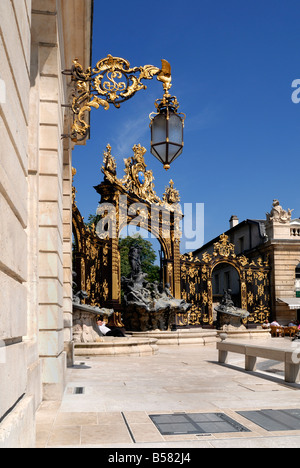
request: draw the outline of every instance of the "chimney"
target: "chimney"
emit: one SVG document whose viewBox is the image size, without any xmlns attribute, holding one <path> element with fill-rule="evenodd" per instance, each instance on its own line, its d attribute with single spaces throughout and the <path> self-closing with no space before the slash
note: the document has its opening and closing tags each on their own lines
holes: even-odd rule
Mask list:
<svg viewBox="0 0 300 468">
<path fill-rule="evenodd" d="M 230 229 L 239 224 L 239 221 L 237 216 L 236 215 L 232 215 L 229 221 L 230 223 Z"/>
</svg>

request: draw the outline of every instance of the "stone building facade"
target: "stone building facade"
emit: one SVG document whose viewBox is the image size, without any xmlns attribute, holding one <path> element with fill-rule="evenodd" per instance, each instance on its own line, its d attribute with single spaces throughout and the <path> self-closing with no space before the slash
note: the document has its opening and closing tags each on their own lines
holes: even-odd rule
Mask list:
<svg viewBox="0 0 300 468">
<path fill-rule="evenodd" d="M 0 278 L 1 290 L 0 313 L 0 448 L 35 447 L 35 413 L 42 400 L 60 400 L 64 391 L 67 362 L 72 359 L 72 156 L 73 144 L 69 138 L 61 139 L 62 134 L 69 134 L 72 121 L 70 109 L 64 106 L 70 102 L 70 78 L 62 74 L 62 70 L 71 68 L 73 59 L 78 58 L 85 68 L 90 67 L 92 28 L 93 0 L 1 0 L 0 5 L 0 195 Z"/>
<path fill-rule="evenodd" d="M 248 219 L 240 222 L 236 216 L 232 216 L 230 220 L 230 229 L 225 232 L 232 244 L 236 255 L 244 255 L 251 260 L 257 260 L 260 256 L 264 261 L 268 259 L 270 267 L 270 298 L 271 320 L 277 320 L 281 325 L 286 325 L 292 320 L 300 320 L 300 273 L 300 220 L 291 218 L 292 210 L 286 210 L 281 207 L 278 200 L 274 200 L 270 212 L 266 214 L 266 219 Z M 218 302 L 223 292 L 223 288 L 232 290 L 234 298 L 238 301 L 239 292 L 238 275 L 225 263 L 218 266 L 218 271 L 213 272 L 212 282 L 214 301 Z M 217 238 L 210 241 L 192 254 L 200 258 L 204 252 L 212 253 Z"/>
</svg>

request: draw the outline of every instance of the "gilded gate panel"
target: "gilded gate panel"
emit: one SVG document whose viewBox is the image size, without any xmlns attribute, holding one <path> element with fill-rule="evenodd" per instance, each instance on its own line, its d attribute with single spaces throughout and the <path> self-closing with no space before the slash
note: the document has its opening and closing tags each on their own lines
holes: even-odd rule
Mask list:
<svg viewBox="0 0 300 468">
<path fill-rule="evenodd" d="M 212 326 L 214 322 L 212 277 L 214 268 L 221 263 L 225 263 L 234 267 L 238 274 L 240 282 L 240 292 L 241 308 L 247 310 L 250 314 L 247 320 L 248 323 L 263 323 L 265 319 L 269 317 L 270 313 L 270 285 L 269 274 L 270 270 L 269 266 L 268 259 L 264 260 L 260 257 L 251 261 L 243 255 L 237 256 L 235 253 L 235 246 L 228 241 L 228 235 L 222 234 L 219 239 L 214 245 L 214 251 L 211 253 L 205 252 L 201 259 L 193 256 L 192 252 L 181 256 L 181 286 L 182 298 L 192 304 L 189 318 L 184 321 L 183 319 L 178 321 L 178 325 L 182 325 L 199 326 L 208 325 Z"/>
<path fill-rule="evenodd" d="M 74 238 L 73 253 L 73 271 L 75 274 L 74 282 L 76 285 L 74 288 L 74 294 L 80 290 L 85 291 L 88 297 L 81 302 L 94 306 L 103 307 L 108 297 L 108 286 L 105 282 L 106 270 L 109 264 L 111 253 L 111 249 L 108 242 L 99 238 L 96 233 L 94 224 L 90 227 L 85 224 L 77 206 L 75 196 L 76 191 L 73 185 L 72 225 L 72 229 Z M 73 168 L 73 178 L 76 172 Z"/>
</svg>

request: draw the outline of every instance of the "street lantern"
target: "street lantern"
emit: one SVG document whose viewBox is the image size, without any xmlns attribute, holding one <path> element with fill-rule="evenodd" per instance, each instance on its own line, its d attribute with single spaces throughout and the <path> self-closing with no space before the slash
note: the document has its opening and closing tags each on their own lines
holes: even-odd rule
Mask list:
<svg viewBox="0 0 300 468">
<path fill-rule="evenodd" d="M 155 76 L 163 84 L 164 94 L 162 99 L 156 100 L 155 104 L 158 112 L 153 117 L 150 124 L 151 130 L 151 153 L 163 163 L 166 170 L 170 169 L 170 164 L 181 154 L 183 147 L 183 131 L 185 115 L 177 113 L 179 105 L 176 97 L 170 95 L 169 91 L 172 86 L 171 67 L 168 61 L 162 58 L 162 68 L 160 69 L 152 65 L 131 68 L 127 60 L 109 54 L 106 58 L 99 60 L 94 68 L 89 68 L 85 71 L 76 58 L 73 62 L 72 70 L 63 70 L 63 74 L 71 76 L 75 86 L 73 91 L 71 108 L 73 113 L 73 123 L 70 134 L 61 136 L 71 138 L 73 142 L 78 143 L 88 138 L 90 125 L 89 113 L 92 109 L 102 107 L 107 111 L 112 103 L 117 109 L 124 102 L 131 98 L 138 90 L 147 89 L 142 80 L 150 80 Z"/>
<path fill-rule="evenodd" d="M 185 115 L 177 113 L 179 105 L 177 99 L 166 92 L 161 100 L 157 100 L 155 103 L 158 112 L 150 114 L 151 142 L 151 153 L 164 164 L 164 169 L 168 170 L 171 164 L 182 152 L 184 144 L 183 139 L 183 132 Z"/>
</svg>

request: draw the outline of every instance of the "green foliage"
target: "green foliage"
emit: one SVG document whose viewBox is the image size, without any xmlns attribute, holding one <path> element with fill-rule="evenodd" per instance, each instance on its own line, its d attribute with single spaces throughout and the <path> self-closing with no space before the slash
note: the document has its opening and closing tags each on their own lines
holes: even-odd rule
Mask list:
<svg viewBox="0 0 300 468">
<path fill-rule="evenodd" d="M 150 282 L 159 281 L 159 277 L 160 269 L 158 265 L 154 265 L 156 258 L 156 254 L 150 241 L 142 238 L 138 233 L 134 235 L 119 239 L 119 248 L 121 260 L 121 276 L 128 276 L 131 270 L 128 258 L 129 251 L 132 245 L 136 245 L 137 244 L 141 246 L 141 257 L 142 271 L 148 275 L 146 279 Z"/>
<path fill-rule="evenodd" d="M 99 220 L 100 220 L 100 216 L 96 214 L 94 215 L 95 214 L 90 214 L 88 218 L 88 222 L 84 224 L 88 227 L 91 228 L 94 223 L 95 226 L 96 227 Z"/>
<path fill-rule="evenodd" d="M 159 281 L 160 277 L 160 267 L 154 264 L 156 259 L 156 254 L 154 250 L 151 242 L 145 239 L 139 234 L 134 235 L 119 239 L 119 248 L 121 260 L 121 276 L 127 277 L 131 270 L 128 258 L 129 251 L 132 245 L 137 244 L 142 247 L 141 254 L 142 271 L 147 274 L 147 281 L 152 282 Z M 88 218 L 88 222 L 84 224 L 86 224 L 90 229 L 93 223 L 96 226 L 101 216 L 97 215 L 90 214 Z"/>
</svg>

